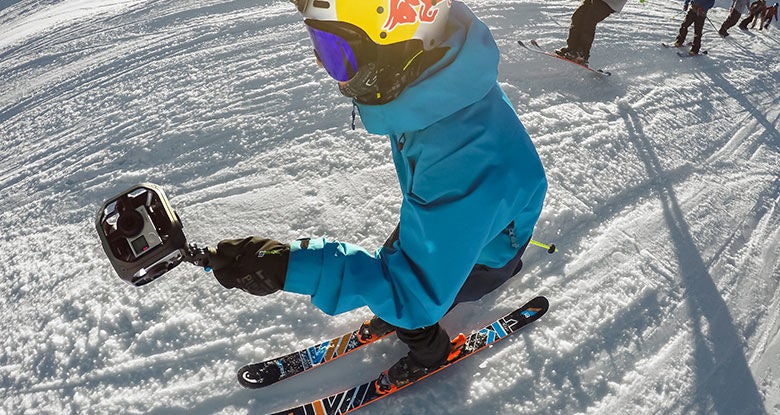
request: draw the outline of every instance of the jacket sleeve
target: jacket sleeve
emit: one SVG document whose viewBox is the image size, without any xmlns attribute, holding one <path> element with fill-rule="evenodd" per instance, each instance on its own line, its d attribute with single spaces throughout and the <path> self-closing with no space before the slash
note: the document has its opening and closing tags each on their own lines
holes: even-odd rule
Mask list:
<svg viewBox="0 0 780 415">
<path fill-rule="evenodd" d="M 522 237 L 529 237 L 541 211 L 547 184 L 541 163 L 530 139 L 500 90 L 497 86 L 486 98 L 488 104 L 475 105 L 452 116 L 453 124 L 436 125 L 412 139 L 418 143 L 425 143 L 424 151 L 413 155 L 411 181 L 402 201 L 399 239 L 392 248 L 383 248 L 373 253 L 353 245 L 321 239 L 311 240 L 306 248 L 299 243 L 292 243 L 285 290 L 311 296 L 313 304 L 330 315 L 367 305 L 375 314 L 394 325 L 406 328 L 415 328 L 434 324 L 447 312 L 459 290 L 487 243 L 499 236 L 511 221 L 521 220 Z"/>
</svg>

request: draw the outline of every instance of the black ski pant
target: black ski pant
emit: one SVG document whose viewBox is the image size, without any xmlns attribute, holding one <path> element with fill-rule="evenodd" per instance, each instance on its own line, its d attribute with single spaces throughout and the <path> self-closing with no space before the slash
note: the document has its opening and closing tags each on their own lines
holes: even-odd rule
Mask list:
<svg viewBox="0 0 780 415">
<path fill-rule="evenodd" d="M 450 336 L 437 322 L 435 325 L 410 330 L 396 327 L 396 336 L 409 347 L 409 357 L 421 366 L 434 367 L 444 364 L 449 351 Z M 529 242 L 526 242 L 509 262 L 501 268 L 492 268 L 479 264 L 475 265 L 458 293 L 450 310 L 459 303 L 463 302 L 476 301 L 497 288 L 519 272 L 522 267 L 521 258 Z M 385 248 L 393 248 L 393 244 L 399 239 L 399 227 L 396 228 L 384 244 Z"/>
<path fill-rule="evenodd" d="M 772 22 L 773 16 L 765 17 L 767 16 L 762 16 L 759 28 L 759 30 L 766 29 L 769 27 L 771 22 Z"/>
<path fill-rule="evenodd" d="M 727 33 L 728 29 L 732 28 L 738 22 L 741 15 L 736 9 L 733 9 L 727 19 L 723 23 L 719 30 L 719 34 L 723 35 Z"/>
<path fill-rule="evenodd" d="M 744 30 L 748 29 L 748 24 L 753 23 L 752 28 L 754 28 L 756 22 L 759 18 L 760 13 L 755 13 L 751 12 L 747 17 L 740 22 L 739 27 Z"/>
<path fill-rule="evenodd" d="M 589 57 L 591 48 L 595 37 L 596 25 L 614 12 L 603 0 L 583 0 L 582 4 L 575 11 L 572 16 L 567 43 L 568 51 L 578 51 L 583 53 L 586 59 Z"/>
<path fill-rule="evenodd" d="M 684 21 L 681 26 L 676 42 L 682 44 L 684 43 L 688 33 L 688 29 L 692 23 L 694 26 L 694 36 L 691 51 L 695 53 L 699 53 L 701 46 L 701 41 L 705 19 L 706 19 L 706 12 L 704 12 L 699 9 L 692 7 L 687 13 Z"/>
</svg>

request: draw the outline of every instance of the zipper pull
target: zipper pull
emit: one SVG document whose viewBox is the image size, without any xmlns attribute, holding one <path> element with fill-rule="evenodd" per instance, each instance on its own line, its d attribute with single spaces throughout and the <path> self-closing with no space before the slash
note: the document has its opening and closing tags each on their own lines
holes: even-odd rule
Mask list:
<svg viewBox="0 0 780 415">
<path fill-rule="evenodd" d="M 406 138 L 405 133 L 402 133 L 402 134 L 397 141 L 397 147 L 398 151 L 402 151 L 404 147 L 406 140 Z"/>
<path fill-rule="evenodd" d="M 510 246 L 515 249 L 519 249 L 520 245 L 517 240 L 514 228 L 514 221 L 510 223 L 510 224 L 505 230 L 505 231 L 508 235 L 510 239 Z"/>
<path fill-rule="evenodd" d="M 351 114 L 351 129 L 354 131 L 356 128 L 356 111 L 357 107 L 356 103 L 353 98 L 353 106 Z"/>
</svg>

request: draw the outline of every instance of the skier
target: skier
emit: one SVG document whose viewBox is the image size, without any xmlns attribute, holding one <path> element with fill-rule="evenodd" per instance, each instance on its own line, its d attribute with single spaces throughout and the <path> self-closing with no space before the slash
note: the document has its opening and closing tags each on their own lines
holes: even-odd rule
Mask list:
<svg viewBox="0 0 780 415">
<path fill-rule="evenodd" d="M 773 6 L 767 7 L 762 15 L 761 25 L 759 28 L 760 31 L 763 27 L 767 30 L 774 17 L 774 20 L 778 20 L 778 3 L 775 3 Z"/>
<path fill-rule="evenodd" d="M 750 4 L 749 12 L 750 12 L 748 16 L 739 23 L 739 28 L 743 30 L 748 30 L 748 24 L 752 23 L 751 28 L 755 28 L 755 24 L 761 16 L 766 8 L 766 4 L 765 0 L 757 0 Z"/>
<path fill-rule="evenodd" d="M 567 42 L 567 46 L 554 51 L 559 55 L 567 59 L 583 64 L 587 66 L 590 55 L 591 47 L 595 37 L 596 25 L 614 12 L 620 12 L 628 0 L 583 0 L 582 4 L 576 9 L 571 18 L 571 22 Z"/>
<path fill-rule="evenodd" d="M 373 253 L 352 244 L 320 239 L 304 239 L 286 243 L 258 237 L 220 241 L 210 264 L 219 283 L 228 288 L 239 288 L 256 295 L 266 295 L 280 290 L 309 295 L 313 304 L 330 315 L 366 306 L 376 315 L 361 328 L 365 337 L 384 335 L 396 327 L 398 337 L 409 347 L 409 353 L 381 375 L 377 382 L 381 394 L 423 377 L 445 363 L 451 350 L 449 335 L 437 323 L 456 303 L 476 300 L 500 286 L 522 268 L 521 258 L 541 211 L 547 187 L 543 166 L 525 129 L 497 81 L 499 51 L 487 26 L 475 17 L 468 7 L 459 1 L 380 2 L 365 0 L 293 0 L 303 17 L 318 62 L 337 82 L 342 94 L 352 99 L 368 132 L 388 136 L 403 196 L 399 223 L 384 245 Z"/>
<path fill-rule="evenodd" d="M 723 22 L 718 32 L 723 38 L 729 36 L 728 30 L 732 27 L 737 24 L 741 15 L 749 11 L 750 0 L 733 0 L 728 18 Z"/>
<path fill-rule="evenodd" d="M 714 0 L 685 0 L 683 10 L 689 10 L 681 26 L 674 45 L 676 47 L 680 47 L 684 44 L 690 25 L 694 24 L 694 36 L 692 46 L 689 52 L 692 55 L 696 55 L 700 52 L 703 29 L 708 10 L 714 5 Z"/>
</svg>

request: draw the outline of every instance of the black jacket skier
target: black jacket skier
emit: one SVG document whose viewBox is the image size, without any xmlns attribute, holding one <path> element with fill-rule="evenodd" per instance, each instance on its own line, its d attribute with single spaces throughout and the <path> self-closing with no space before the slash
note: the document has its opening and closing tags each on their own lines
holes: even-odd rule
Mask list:
<svg viewBox="0 0 780 415">
<path fill-rule="evenodd" d="M 689 10 L 682 24 L 674 46 L 679 47 L 683 45 L 687 36 L 690 25 L 694 24 L 694 36 L 690 54 L 695 55 L 699 53 L 701 48 L 701 41 L 705 19 L 708 11 L 714 4 L 714 0 L 686 0 L 682 10 Z"/>
<path fill-rule="evenodd" d="M 723 37 L 729 36 L 728 29 L 736 25 L 740 18 L 742 14 L 749 12 L 750 0 L 734 0 L 730 9 L 730 13 L 728 17 L 722 24 L 718 32 Z"/>
</svg>

